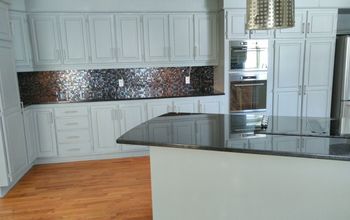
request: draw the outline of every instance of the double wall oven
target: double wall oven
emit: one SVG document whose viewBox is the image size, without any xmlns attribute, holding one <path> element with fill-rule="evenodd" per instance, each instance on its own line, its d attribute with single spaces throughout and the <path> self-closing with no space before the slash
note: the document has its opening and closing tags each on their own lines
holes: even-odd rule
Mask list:
<svg viewBox="0 0 350 220">
<path fill-rule="evenodd" d="M 267 98 L 267 82 L 268 60 L 268 40 L 247 40 L 243 41 L 230 41 L 230 77 L 229 75 L 230 82 L 230 110 L 232 114 L 241 114 L 262 115 L 266 113 Z"/>
</svg>

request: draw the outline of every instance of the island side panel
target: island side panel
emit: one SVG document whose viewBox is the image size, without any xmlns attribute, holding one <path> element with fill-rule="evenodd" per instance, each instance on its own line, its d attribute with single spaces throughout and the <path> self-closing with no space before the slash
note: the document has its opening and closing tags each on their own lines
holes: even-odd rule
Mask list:
<svg viewBox="0 0 350 220">
<path fill-rule="evenodd" d="M 229 219 L 250 220 L 254 219 L 265 220 L 281 220 L 310 219 L 327 220 L 331 219 L 344 220 L 350 220 L 350 162 L 328 160 L 248 154 L 158 147 L 150 147 L 151 167 L 153 214 L 153 220 L 214 220 L 225 220 Z"/>
</svg>

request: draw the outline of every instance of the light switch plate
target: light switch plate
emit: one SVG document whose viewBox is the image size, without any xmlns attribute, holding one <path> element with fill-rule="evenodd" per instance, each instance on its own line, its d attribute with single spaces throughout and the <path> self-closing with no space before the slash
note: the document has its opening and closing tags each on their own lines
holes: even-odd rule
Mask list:
<svg viewBox="0 0 350 220">
<path fill-rule="evenodd" d="M 186 76 L 185 79 L 185 84 L 190 84 L 190 76 Z"/>
<path fill-rule="evenodd" d="M 124 80 L 123 79 L 119 79 L 118 81 L 119 87 L 124 87 Z"/>
</svg>

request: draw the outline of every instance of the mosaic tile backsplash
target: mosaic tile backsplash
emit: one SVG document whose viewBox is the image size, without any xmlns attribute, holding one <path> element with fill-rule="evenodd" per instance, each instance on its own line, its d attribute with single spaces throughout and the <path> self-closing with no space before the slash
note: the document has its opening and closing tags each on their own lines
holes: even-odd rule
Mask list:
<svg viewBox="0 0 350 220">
<path fill-rule="evenodd" d="M 21 98 L 25 105 L 47 103 L 55 103 L 63 101 L 68 102 L 101 101 L 146 98 L 171 97 L 198 95 L 203 95 L 213 93 L 214 83 L 214 72 L 215 68 L 212 66 L 206 66 L 202 67 L 141 68 L 119 69 L 70 70 L 60 71 L 28 72 L 18 73 L 19 83 Z M 118 79 L 124 79 L 124 84 L 123 88 L 118 86 Z M 185 77 L 190 75 L 191 83 L 187 85 L 185 83 Z"/>
</svg>

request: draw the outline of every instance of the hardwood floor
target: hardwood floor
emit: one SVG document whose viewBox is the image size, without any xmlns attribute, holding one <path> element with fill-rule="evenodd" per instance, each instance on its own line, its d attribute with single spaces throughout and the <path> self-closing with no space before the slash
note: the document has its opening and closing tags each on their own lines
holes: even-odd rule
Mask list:
<svg viewBox="0 0 350 220">
<path fill-rule="evenodd" d="M 44 220 L 69 219 L 89 220 L 93 219 L 142 220 L 152 220 L 151 199 L 150 170 L 150 164 L 148 156 L 139 158 L 117 159 L 112 160 L 94 161 L 35 166 L 15 187 L 4 199 L 0 199 L 0 220 L 17 220 L 40 219 Z"/>
</svg>

